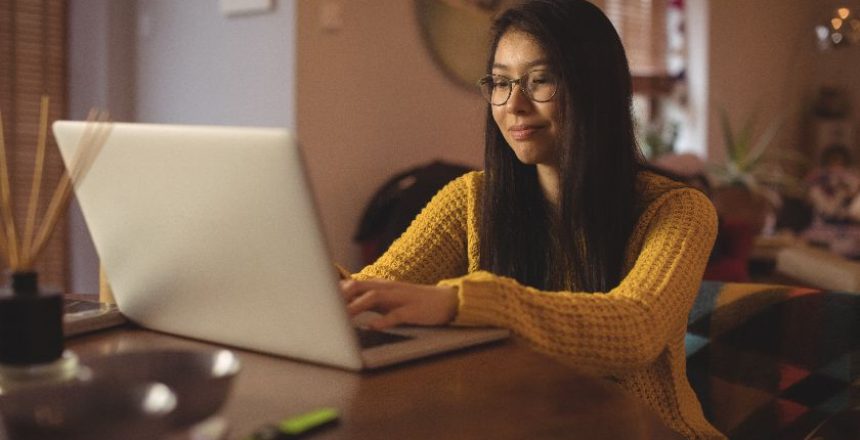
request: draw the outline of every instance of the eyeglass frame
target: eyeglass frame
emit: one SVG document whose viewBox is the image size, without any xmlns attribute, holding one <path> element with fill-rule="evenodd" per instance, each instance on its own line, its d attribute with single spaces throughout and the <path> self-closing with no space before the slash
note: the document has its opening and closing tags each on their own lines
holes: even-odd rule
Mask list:
<svg viewBox="0 0 860 440">
<path fill-rule="evenodd" d="M 559 85 L 557 79 L 556 80 L 555 88 L 549 98 L 542 100 L 538 100 L 533 97 L 531 92 L 523 84 L 523 79 L 525 79 L 536 72 L 548 72 L 548 69 L 536 69 L 525 73 L 518 78 L 514 79 L 509 78 L 503 75 L 488 74 L 478 80 L 477 85 L 481 91 L 481 95 L 490 105 L 497 106 L 503 106 L 509 101 L 513 93 L 515 83 L 523 93 L 526 96 L 532 101 L 540 103 L 550 102 L 556 95 L 559 89 Z M 500 77 L 506 79 L 509 83 L 507 96 L 504 101 L 498 104 L 493 103 L 491 99 L 484 95 L 483 88 L 487 80 L 493 81 L 493 77 Z"/>
</svg>

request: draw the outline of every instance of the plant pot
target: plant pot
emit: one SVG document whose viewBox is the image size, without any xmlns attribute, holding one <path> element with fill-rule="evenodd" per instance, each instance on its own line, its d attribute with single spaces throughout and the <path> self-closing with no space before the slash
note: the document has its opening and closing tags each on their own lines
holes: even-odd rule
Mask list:
<svg viewBox="0 0 860 440">
<path fill-rule="evenodd" d="M 718 214 L 721 219 L 737 224 L 746 224 L 757 234 L 763 231 L 770 217 L 774 214 L 774 208 L 769 200 L 761 194 L 751 191 L 747 187 L 739 185 L 731 185 L 716 188 L 712 194 L 712 200 Z"/>
</svg>

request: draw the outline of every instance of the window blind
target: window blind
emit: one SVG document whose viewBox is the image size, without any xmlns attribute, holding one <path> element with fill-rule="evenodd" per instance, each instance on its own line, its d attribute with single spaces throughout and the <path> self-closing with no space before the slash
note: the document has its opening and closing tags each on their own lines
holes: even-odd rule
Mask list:
<svg viewBox="0 0 860 440">
<path fill-rule="evenodd" d="M 667 0 L 594 0 L 595 4 L 603 10 L 615 26 L 624 44 L 633 76 L 665 76 L 667 71 L 666 54 L 666 24 Z"/>
<path fill-rule="evenodd" d="M 23 233 L 32 178 L 39 127 L 40 97 L 47 94 L 51 100 L 49 123 L 62 118 L 66 112 L 67 87 L 66 82 L 66 24 L 67 6 L 65 0 L 0 0 L 0 110 L 2 114 L 6 151 L 12 189 L 13 212 L 19 237 Z M 39 274 L 41 284 L 66 289 L 67 269 L 66 222 L 63 218 L 58 224 L 48 245 L 37 261 L 35 269 Z M 42 218 L 52 193 L 64 168 L 52 136 L 49 131 L 38 219 Z M 2 266 L 7 268 L 8 262 L 2 261 Z"/>
</svg>

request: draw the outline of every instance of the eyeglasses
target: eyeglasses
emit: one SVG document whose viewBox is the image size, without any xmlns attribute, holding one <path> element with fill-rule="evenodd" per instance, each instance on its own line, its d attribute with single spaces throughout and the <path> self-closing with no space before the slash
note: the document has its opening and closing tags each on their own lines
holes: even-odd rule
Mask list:
<svg viewBox="0 0 860 440">
<path fill-rule="evenodd" d="M 546 102 L 551 100 L 555 95 L 558 89 L 558 78 L 550 72 L 545 70 L 536 70 L 527 73 L 516 79 L 512 79 L 499 75 L 487 75 L 477 82 L 483 96 L 491 105 L 499 106 L 504 105 L 509 99 L 512 93 L 513 87 L 516 84 L 525 95 L 534 102 Z"/>
</svg>

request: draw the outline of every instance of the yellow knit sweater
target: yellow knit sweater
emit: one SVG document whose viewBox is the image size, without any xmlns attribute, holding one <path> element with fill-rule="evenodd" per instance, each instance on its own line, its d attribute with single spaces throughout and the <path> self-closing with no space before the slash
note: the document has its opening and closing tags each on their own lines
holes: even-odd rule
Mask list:
<svg viewBox="0 0 860 440">
<path fill-rule="evenodd" d="M 652 173 L 641 172 L 636 186 L 641 198 L 640 215 L 628 244 L 624 270 L 626 274 L 619 286 L 604 294 L 565 291 L 548 292 L 521 285 L 515 280 L 479 270 L 479 225 L 483 173 L 474 171 L 451 182 L 434 197 L 406 231 L 377 262 L 363 269 L 355 278 L 380 278 L 457 287 L 460 301 L 455 325 L 489 325 L 509 328 L 538 350 L 585 371 L 615 380 L 650 406 L 669 427 L 689 438 L 725 438 L 705 420 L 698 400 L 686 378 L 684 339 L 688 313 L 694 300 L 716 234 L 717 222 L 714 208 L 706 197 L 699 192 Z"/>
</svg>

